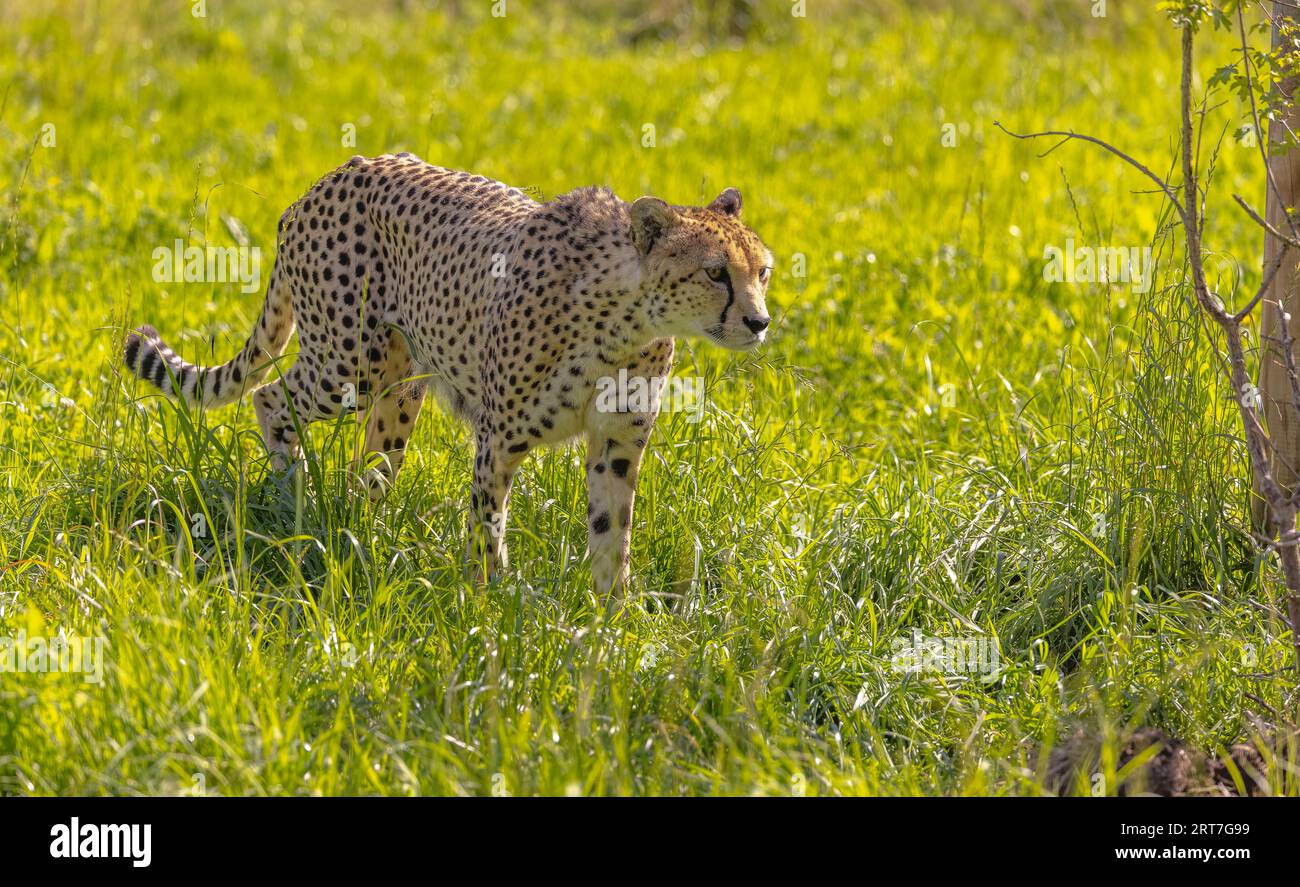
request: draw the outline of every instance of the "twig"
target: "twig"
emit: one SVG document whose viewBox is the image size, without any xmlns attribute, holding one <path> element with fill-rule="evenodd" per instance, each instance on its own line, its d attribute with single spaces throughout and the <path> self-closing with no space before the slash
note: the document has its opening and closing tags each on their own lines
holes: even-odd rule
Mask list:
<svg viewBox="0 0 1300 887">
<path fill-rule="evenodd" d="M 1200 129 L 1193 126 L 1192 99 L 1194 32 L 1192 21 L 1181 23 L 1180 131 L 1179 135 L 1183 193 L 1181 203 L 1174 188 L 1133 157 L 1099 138 L 1068 131 L 1051 130 L 1024 134 L 1014 133 L 994 120 L 999 129 L 1018 140 L 1057 136 L 1062 139 L 1051 151 L 1070 140 L 1086 141 L 1101 147 L 1156 183 L 1179 214 L 1186 241 L 1186 251 L 1194 293 L 1203 312 L 1215 321 L 1224 333 L 1228 359 L 1227 373 L 1232 388 L 1257 489 L 1269 507 L 1273 530 L 1282 537 L 1264 547 L 1277 553 L 1285 580 L 1288 617 L 1292 633 L 1296 669 L 1300 669 L 1300 545 L 1296 545 L 1296 519 L 1300 509 L 1300 491 L 1286 492 L 1276 481 L 1269 453 L 1277 453 L 1245 393 L 1253 391 L 1241 339 L 1243 322 L 1264 299 L 1290 247 L 1300 248 L 1300 233 L 1293 218 L 1286 216 L 1293 236 L 1286 236 L 1252 210 L 1239 196 L 1236 202 L 1279 243 L 1278 255 L 1265 271 L 1261 287 L 1243 310 L 1231 314 L 1209 290 L 1205 276 L 1202 242 L 1202 209 L 1198 187 L 1196 160 Z M 1295 408 L 1300 412 L 1300 374 L 1297 370 L 1288 314 L 1282 309 L 1281 344 Z M 1252 77 L 1242 18 L 1238 8 L 1247 80 Z M 1203 125 L 1206 109 L 1204 98 L 1197 116 Z M 1251 92 L 1252 112 L 1258 125 L 1258 110 Z M 1267 153 L 1262 154 L 1267 167 Z"/>
<path fill-rule="evenodd" d="M 1110 144 L 1098 138 L 1069 131 L 1046 131 L 1023 134 L 1012 132 L 995 119 L 992 124 L 1013 138 L 1022 139 L 1032 139 L 1045 136 L 1062 136 L 1062 142 L 1050 149 L 1047 153 L 1069 140 L 1080 140 L 1097 145 L 1120 158 L 1154 182 L 1177 209 L 1181 217 L 1186 218 L 1186 212 L 1178 200 L 1176 193 L 1171 186 L 1139 161 Z"/>
</svg>

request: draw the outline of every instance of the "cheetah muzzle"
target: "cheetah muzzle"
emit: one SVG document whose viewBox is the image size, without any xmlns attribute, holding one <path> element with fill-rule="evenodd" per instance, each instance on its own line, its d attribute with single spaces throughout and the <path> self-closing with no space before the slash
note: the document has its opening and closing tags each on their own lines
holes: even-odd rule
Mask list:
<svg viewBox="0 0 1300 887">
<path fill-rule="evenodd" d="M 468 551 L 482 581 L 507 565 L 504 534 L 513 474 L 529 451 L 583 434 L 587 444 L 589 545 L 595 590 L 619 593 L 626 589 L 633 504 L 638 473 L 658 409 L 613 411 L 594 396 L 600 380 L 621 376 L 662 386 L 671 366 L 675 337 L 701 336 L 730 349 L 750 349 L 763 342 L 770 321 L 764 304 L 773 257 L 741 219 L 742 195 L 730 187 L 705 207 L 674 206 L 651 196 L 625 203 L 606 188 L 583 187 L 544 203 L 494 180 L 434 166 L 406 154 L 354 159 L 325 177 L 284 213 L 279 222 L 277 255 L 260 317 L 242 350 L 223 366 L 201 367 L 185 362 L 147 325 L 127 336 L 126 366 L 173 397 L 211 407 L 235 402 L 251 391 L 263 439 L 276 469 L 286 468 L 299 458 L 298 428 L 358 409 L 367 416 L 363 457 L 375 489 L 391 487 L 428 388 L 476 433 Z M 296 326 L 300 340 L 296 360 L 281 373 L 279 359 Z"/>
</svg>

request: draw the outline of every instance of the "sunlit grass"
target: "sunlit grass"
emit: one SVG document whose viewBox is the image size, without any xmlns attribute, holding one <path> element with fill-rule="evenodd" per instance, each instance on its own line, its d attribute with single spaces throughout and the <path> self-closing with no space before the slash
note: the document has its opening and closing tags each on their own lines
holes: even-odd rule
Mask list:
<svg viewBox="0 0 1300 887">
<path fill-rule="evenodd" d="M 1286 709 L 1289 638 L 1246 535 L 1244 464 L 1204 330 L 1180 281 L 1180 246 L 1157 232 L 1163 209 L 1139 179 L 1097 152 L 1013 142 L 991 126 L 1075 128 L 1115 139 L 1164 169 L 1172 151 L 1174 32 L 1142 4 L 1093 21 L 1085 4 L 1044 4 L 1036 19 L 998 2 L 962 13 L 890 3 L 859 13 L 813 5 L 806 20 L 768 12 L 745 44 L 688 32 L 668 41 L 631 40 L 627 16 L 512 10 L 505 20 L 393 6 L 211 4 L 207 20 L 162 2 L 132 14 L 93 3 L 64 3 L 57 18 L 10 6 L 0 28 L 16 52 L 1 59 L 0 252 L 0 632 L 106 637 L 103 682 L 71 674 L 0 674 L 0 791 L 7 793 L 911 794 L 1044 792 L 1048 750 L 1080 727 L 1108 738 L 1150 724 L 1210 752 L 1247 738 Z M 118 370 L 123 329 L 148 320 L 190 359 L 226 360 L 240 345 L 262 302 L 234 285 L 155 283 L 151 251 L 175 241 L 231 245 L 230 218 L 270 257 L 278 214 L 317 178 L 351 156 L 403 150 L 553 195 L 589 183 L 691 203 L 733 184 L 744 192 L 746 217 L 777 255 L 771 345 L 744 357 L 685 342 L 677 372 L 705 380 L 704 417 L 663 416 L 641 479 L 632 553 L 637 602 L 615 613 L 589 595 L 580 449 L 548 451 L 525 464 L 513 498 L 510 575 L 486 590 L 465 582 L 460 562 L 472 442 L 453 419 L 426 408 L 396 491 L 376 507 L 351 491 L 345 470 L 354 443 L 352 422 L 314 427 L 307 471 L 288 482 L 269 475 L 250 403 L 204 414 L 171 405 Z M 1066 241 L 1156 247 L 1162 273 L 1153 292 L 1043 281 L 1043 248 Z M 1224 195 L 1262 192 L 1255 152 L 1226 141 L 1219 152 L 1208 239 L 1257 278 L 1259 236 Z M 910 635 L 996 638 L 1003 662 L 998 677 L 899 673 L 892 657 Z M 1236 102 L 1220 95 L 1219 123 L 1239 123 Z M 1202 74 L 1232 50 L 1208 44 Z"/>
</svg>

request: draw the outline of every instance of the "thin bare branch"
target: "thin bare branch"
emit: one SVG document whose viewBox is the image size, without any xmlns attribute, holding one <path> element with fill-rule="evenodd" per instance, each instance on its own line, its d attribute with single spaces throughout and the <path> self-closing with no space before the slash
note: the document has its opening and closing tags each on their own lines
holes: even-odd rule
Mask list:
<svg viewBox="0 0 1300 887">
<path fill-rule="evenodd" d="M 1269 267 L 1265 269 L 1264 277 L 1254 297 L 1231 318 L 1237 323 L 1241 323 L 1253 312 L 1255 308 L 1267 293 L 1277 272 L 1281 268 L 1291 244 L 1284 242 Z"/>
<path fill-rule="evenodd" d="M 1279 231 L 1269 223 L 1247 204 L 1245 200 L 1238 195 L 1234 195 L 1234 199 L 1250 217 L 1270 234 L 1285 244 L 1300 249 L 1300 238 L 1289 236 Z"/>
<path fill-rule="evenodd" d="M 1174 189 L 1145 165 L 1126 153 L 1099 138 L 1070 131 L 1046 131 L 1022 134 L 1011 131 L 996 120 L 992 124 L 1011 137 L 1024 140 L 1050 136 L 1062 137 L 1062 142 L 1055 146 L 1050 151 L 1070 140 L 1078 140 L 1088 142 L 1099 146 L 1123 160 L 1155 183 L 1163 194 L 1172 202 L 1182 218 L 1186 220 L 1186 211 L 1180 202 Z"/>
</svg>

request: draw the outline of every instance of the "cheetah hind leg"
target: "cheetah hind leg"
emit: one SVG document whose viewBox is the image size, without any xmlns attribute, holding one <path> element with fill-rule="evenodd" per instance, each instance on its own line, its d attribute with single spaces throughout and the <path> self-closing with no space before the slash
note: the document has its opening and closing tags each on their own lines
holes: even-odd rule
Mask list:
<svg viewBox="0 0 1300 887">
<path fill-rule="evenodd" d="M 506 446 L 491 434 L 491 421 L 485 421 L 480 429 L 471 490 L 468 530 L 467 560 L 476 586 L 484 586 L 504 573 L 509 563 L 505 537 L 511 488 L 514 475 L 524 456 L 524 451 Z"/>
<path fill-rule="evenodd" d="M 283 384 L 279 382 L 274 382 L 257 390 L 253 395 L 254 405 L 262 437 L 269 454 L 271 467 L 275 472 L 284 472 L 301 463 L 302 454 Z"/>
<path fill-rule="evenodd" d="M 279 379 L 258 389 L 254 395 L 254 403 L 263 439 L 268 450 L 272 469 L 281 472 L 293 470 L 302 467 L 303 455 L 297 430 L 312 422 L 331 419 L 352 408 L 341 403 L 342 398 L 336 394 L 326 398 L 314 396 L 307 382 L 313 383 L 319 375 L 315 362 L 308 356 L 300 355 L 293 367 Z"/>
<path fill-rule="evenodd" d="M 364 446 L 353 467 L 372 501 L 386 494 L 394 484 L 425 395 L 424 388 L 415 386 L 401 385 L 386 391 L 375 399 L 367 413 Z"/>
</svg>

